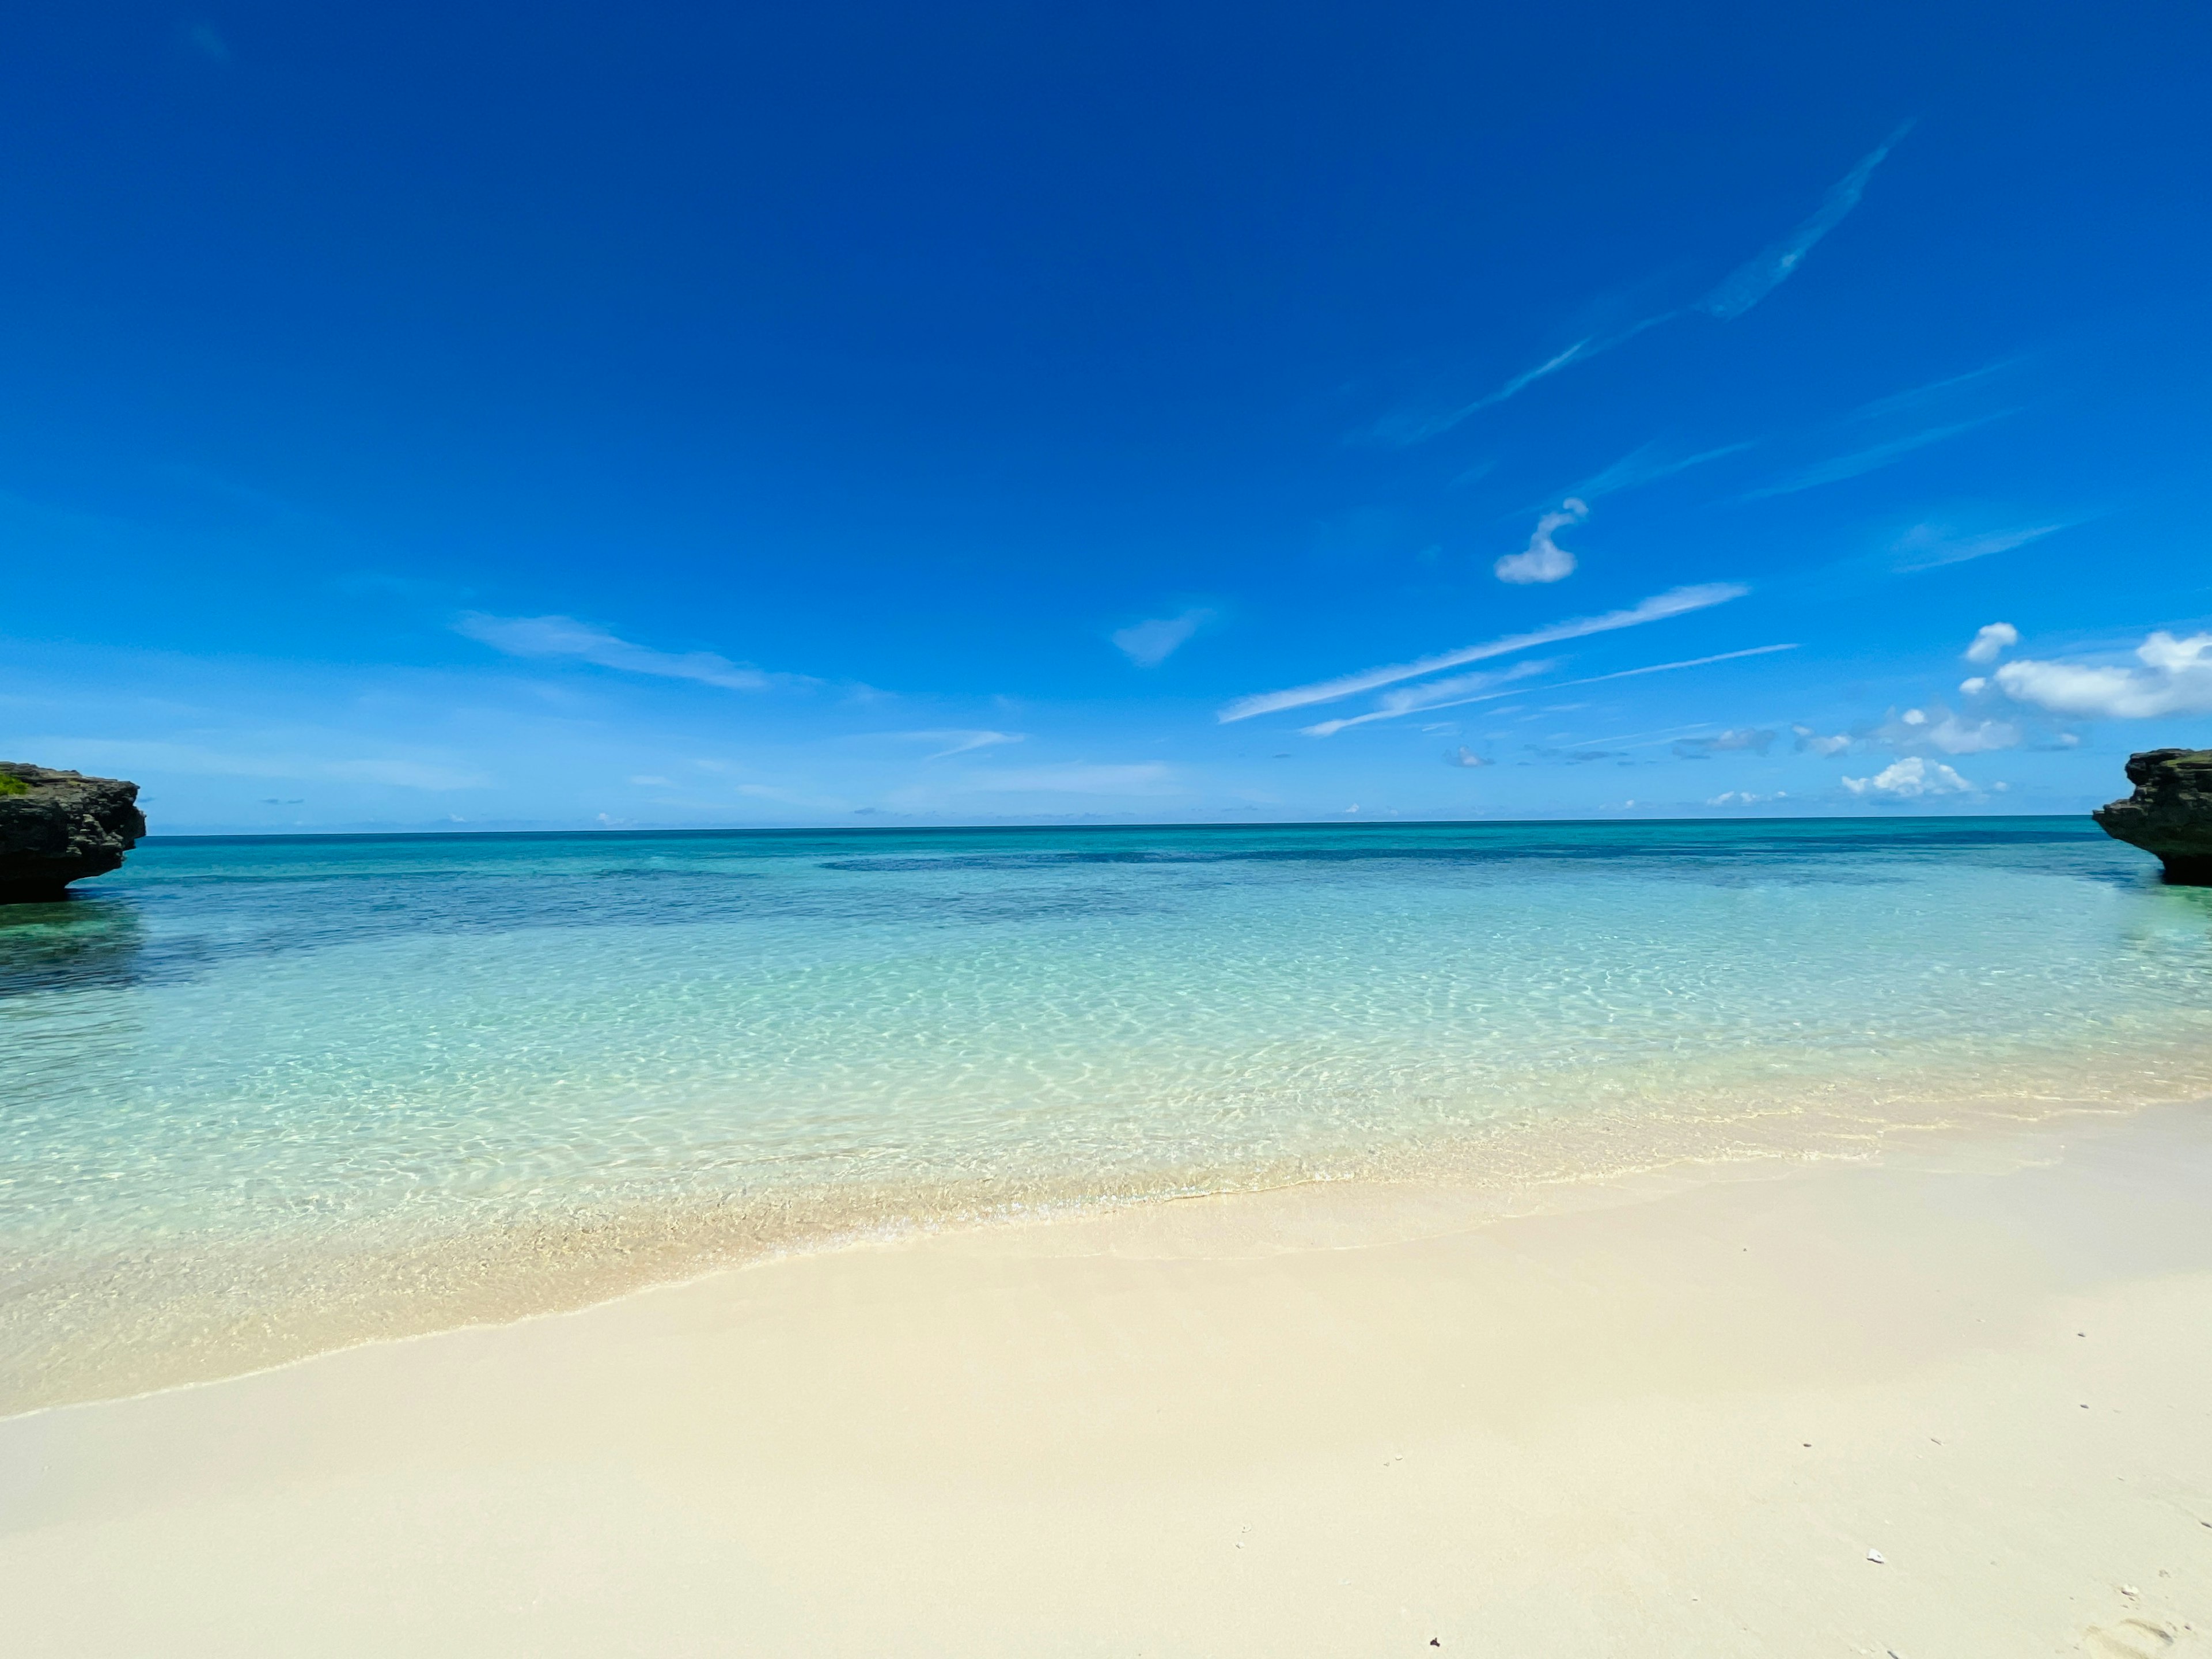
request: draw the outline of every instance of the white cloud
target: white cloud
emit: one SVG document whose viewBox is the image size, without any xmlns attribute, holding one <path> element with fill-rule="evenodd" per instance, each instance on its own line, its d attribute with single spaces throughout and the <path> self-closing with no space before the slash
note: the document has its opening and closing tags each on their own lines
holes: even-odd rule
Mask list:
<svg viewBox="0 0 2212 1659">
<path fill-rule="evenodd" d="M 1456 767 L 1472 769 L 1492 766 L 1494 763 L 1475 753 L 1467 746 L 1460 745 L 1454 753 L 1446 755 L 1447 763 Z"/>
<path fill-rule="evenodd" d="M 1656 443 L 1646 444 L 1571 489 L 1571 495 L 1585 501 L 1651 483 L 1753 447 L 1752 441 L 1744 441 L 1686 456 L 1666 458 Z"/>
<path fill-rule="evenodd" d="M 1747 501 L 1768 499 L 1850 478 L 1892 464 L 1920 449 L 1972 430 L 2014 411 L 2004 410 L 1939 426 L 1812 465 L 1775 483 L 1745 493 L 1740 499 Z"/>
<path fill-rule="evenodd" d="M 1361 715 L 1326 721 L 1301 729 L 1304 735 L 1324 737 L 1350 726 L 1491 700 L 1509 694 L 1487 690 L 1545 672 L 1557 665 L 1556 660 L 1546 659 L 1521 664 L 1498 672 L 1457 676 L 1384 694 L 1373 711 Z"/>
<path fill-rule="evenodd" d="M 1796 739 L 1796 749 L 1802 752 L 1808 751 L 1824 757 L 1840 753 L 1850 748 L 1853 740 L 1849 735 L 1840 734 L 1824 736 L 1808 726 L 1798 724 L 1791 727 Z"/>
<path fill-rule="evenodd" d="M 1376 710 L 1358 716 L 1337 719 L 1300 728 L 1301 734 L 1317 738 L 1331 736 L 1343 729 L 1402 715 L 1490 701 L 1512 694 L 1508 691 L 1490 691 L 1474 696 L 1443 697 L 1441 694 L 1478 684 L 1497 684 L 1547 670 L 1555 664 L 1546 662 L 1521 665 L 1504 674 L 1462 677 L 1387 696 Z M 1559 690 L 1690 668 L 1799 648 L 1793 643 L 1784 643 L 1650 665 L 1562 682 L 1544 690 Z M 1544 713 L 1571 712 L 1587 704 L 1546 706 Z"/>
<path fill-rule="evenodd" d="M 2008 623 L 1998 622 L 1984 625 L 1978 629 L 1973 640 L 1963 654 L 1964 659 L 1978 665 L 1986 665 L 1996 661 L 2003 651 L 2017 644 L 2021 637 L 2018 629 Z"/>
<path fill-rule="evenodd" d="M 1674 755 L 1681 758 L 1708 758 L 1712 753 L 1748 750 L 1765 757 L 1778 733 L 1770 729 L 1747 727 L 1725 730 L 1716 736 L 1680 738 L 1672 743 Z"/>
<path fill-rule="evenodd" d="M 1133 664 L 1143 668 L 1158 665 L 1190 638 L 1215 613 L 1206 609 L 1193 609 L 1173 617 L 1146 620 L 1113 632 L 1109 636 L 1111 642 L 1126 654 Z"/>
<path fill-rule="evenodd" d="M 939 759 L 989 747 L 1026 741 L 1026 733 L 975 729 L 933 729 L 891 733 L 900 739 L 944 744 L 942 748 L 924 757 L 927 761 Z"/>
<path fill-rule="evenodd" d="M 593 625 L 565 617 L 501 617 L 470 611 L 452 623 L 454 630 L 509 655 L 530 659 L 571 659 L 629 673 L 692 681 L 728 690 L 758 690 L 781 684 L 817 683 L 801 676 L 768 673 L 709 652 L 668 653 L 630 642 Z"/>
<path fill-rule="evenodd" d="M 1707 805 L 1713 806 L 1748 806 L 1789 799 L 1786 790 L 1764 795 L 1747 792 L 1729 791 L 1720 793 L 1708 801 Z"/>
<path fill-rule="evenodd" d="M 2011 723 L 1988 719 L 1970 724 L 1945 711 L 1942 719 L 1928 727 L 1924 739 L 1946 754 L 1955 755 L 1992 751 L 2016 747 L 2022 739 L 2020 729 Z"/>
<path fill-rule="evenodd" d="M 1556 545 L 1553 538 L 1556 531 L 1585 520 L 1589 509 L 1580 498 L 1568 497 L 1559 510 L 1545 513 L 1540 519 L 1525 551 L 1498 559 L 1493 568 L 1499 580 L 1514 584 L 1553 583 L 1573 573 L 1577 565 L 1574 554 Z"/>
<path fill-rule="evenodd" d="M 1625 335 L 1601 342 L 1595 336 L 1581 339 L 1539 365 L 1510 379 L 1497 390 L 1451 410 L 1427 416 L 1402 415 L 1391 416 L 1377 422 L 1370 435 L 1380 441 L 1406 445 L 1416 444 L 1444 433 L 1482 410 L 1506 401 L 1530 386 L 1577 362 L 1597 354 L 1628 336 Z M 1635 325 L 1628 333 L 1638 332 L 1667 318 L 1660 316 Z"/>
<path fill-rule="evenodd" d="M 1901 574 L 1914 573 L 2008 551 L 2069 526 L 2062 522 L 1965 536 L 1942 525 L 1918 524 L 1899 538 L 1891 550 L 1900 556 L 1894 568 Z"/>
<path fill-rule="evenodd" d="M 1978 696 L 1988 689 L 1989 682 L 1984 677 L 1975 676 L 1960 682 L 1959 689 L 1962 694 L 1969 697 Z"/>
<path fill-rule="evenodd" d="M 1855 779 L 1846 776 L 1841 780 L 1845 788 L 1856 795 L 1885 796 L 1894 799 L 1913 799 L 1933 794 L 1972 793 L 1973 786 L 1950 767 L 1941 763 L 1930 763 L 1916 756 L 1899 759 L 1871 778 Z"/>
<path fill-rule="evenodd" d="M 2212 633 L 2199 634 L 2185 640 L 2160 629 L 2151 634 L 2134 654 L 2145 666 L 2140 670 L 2115 665 L 2079 665 L 2021 659 L 1996 670 L 1996 683 L 2010 697 L 2056 713 L 2085 718 L 2144 719 L 2179 714 L 2212 713 Z"/>
<path fill-rule="evenodd" d="M 1733 600 L 1751 591 L 1741 583 L 1714 583 L 1678 588 L 1647 599 L 1632 607 L 1593 617 L 1575 619 L 1403 664 L 1376 668 L 1284 690 L 1249 696 L 1235 700 L 1218 711 L 1217 719 L 1224 723 L 1337 699 L 1468 664 L 1548 644 L 1652 623 Z"/>
<path fill-rule="evenodd" d="M 1849 418 L 1858 420 L 1875 419 L 1918 410 L 1930 403 L 1945 399 L 1962 386 L 1978 384 L 1991 376 L 2015 367 L 2021 359 L 2010 358 L 1996 360 L 1977 368 L 1954 374 L 1870 401 L 1851 411 Z"/>
<path fill-rule="evenodd" d="M 1440 435 L 1482 410 L 1504 403 L 1534 384 L 1572 365 L 1613 349 L 1646 331 L 1694 311 L 1723 321 L 1732 320 L 1751 309 L 1796 270 L 1807 253 L 1858 204 L 1873 173 L 1912 125 L 1907 120 L 1827 191 L 1820 208 L 1784 238 L 1762 250 L 1692 305 L 1643 318 L 1608 335 L 1587 335 L 1532 368 L 1514 376 L 1495 390 L 1455 409 L 1429 416 L 1396 415 L 1378 422 L 1367 436 L 1382 442 L 1411 445 Z"/>
<path fill-rule="evenodd" d="M 1827 192 L 1819 208 L 1785 238 L 1770 246 L 1735 270 L 1699 302 L 1697 308 L 1720 320 L 1730 320 L 1747 312 L 1792 274 L 1811 248 L 1857 206 L 1875 171 L 1910 129 L 1909 120 L 1865 156 Z"/>
<path fill-rule="evenodd" d="M 1992 719 L 1966 721 L 1938 702 L 1923 708 L 1909 708 L 1863 736 L 1899 754 L 1934 751 L 1954 755 L 1993 751 L 2018 746 L 2023 737 L 2020 727 L 2011 722 Z"/>
</svg>

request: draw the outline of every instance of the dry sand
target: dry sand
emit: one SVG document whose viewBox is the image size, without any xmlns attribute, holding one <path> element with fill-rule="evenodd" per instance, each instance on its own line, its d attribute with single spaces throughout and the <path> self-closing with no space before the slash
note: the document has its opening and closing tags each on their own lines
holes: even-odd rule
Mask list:
<svg viewBox="0 0 2212 1659">
<path fill-rule="evenodd" d="M 1925 1143 L 1873 1166 L 1762 1166 L 1562 1194 L 1554 1212 L 1484 1224 L 1449 1189 L 1331 1187 L 936 1237 L 768 1264 L 560 1316 L 350 1350 L 252 1377 L 0 1421 L 0 1650 L 21 1655 L 463 1655 L 1826 1656 L 1947 1659 L 2212 1653 L 2212 1105 Z"/>
</svg>

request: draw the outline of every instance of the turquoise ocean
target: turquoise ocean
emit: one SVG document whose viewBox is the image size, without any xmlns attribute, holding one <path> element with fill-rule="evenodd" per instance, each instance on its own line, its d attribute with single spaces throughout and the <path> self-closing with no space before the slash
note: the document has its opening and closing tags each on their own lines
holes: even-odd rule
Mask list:
<svg viewBox="0 0 2212 1659">
<path fill-rule="evenodd" d="M 1521 1187 L 1704 1158 L 1863 1154 L 1902 1127 L 2212 1097 L 2212 892 L 2162 887 L 2151 860 L 2072 819 L 157 838 L 64 904 L 0 909 L 0 1412 L 217 1376 L 354 1341 L 569 1306 L 728 1262 L 922 1227 L 1314 1179 L 1423 1179 Z"/>
</svg>

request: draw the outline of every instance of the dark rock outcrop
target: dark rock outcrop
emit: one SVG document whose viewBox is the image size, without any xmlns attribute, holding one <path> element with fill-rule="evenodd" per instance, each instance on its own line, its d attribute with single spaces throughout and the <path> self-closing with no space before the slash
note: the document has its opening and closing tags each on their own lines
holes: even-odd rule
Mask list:
<svg viewBox="0 0 2212 1659">
<path fill-rule="evenodd" d="M 2096 810 L 2092 816 L 2111 836 L 2154 854 L 2161 860 L 2168 883 L 2212 886 L 2212 750 L 2168 749 L 2133 754 L 2126 764 L 2126 776 L 2136 787 L 2133 795 Z"/>
<path fill-rule="evenodd" d="M 146 830 L 145 820 L 137 806 L 137 784 L 12 762 L 0 762 L 0 903 L 53 902 L 63 898 L 68 883 L 114 870 L 123 864 L 125 854 Z"/>
</svg>

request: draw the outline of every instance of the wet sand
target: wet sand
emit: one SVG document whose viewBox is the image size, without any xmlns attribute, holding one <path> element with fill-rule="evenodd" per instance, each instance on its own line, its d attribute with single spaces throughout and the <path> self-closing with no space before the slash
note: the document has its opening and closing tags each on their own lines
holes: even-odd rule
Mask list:
<svg viewBox="0 0 2212 1659">
<path fill-rule="evenodd" d="M 1763 1164 L 1557 1192 L 1547 1212 L 1496 1220 L 1451 1188 L 1345 1184 L 948 1235 L 760 1265 L 559 1316 L 353 1349 L 247 1377 L 0 1421 L 0 1646 L 27 1654 L 1516 1655 L 2212 1656 L 2212 1104 L 1894 1146 L 1878 1165 Z"/>
</svg>

